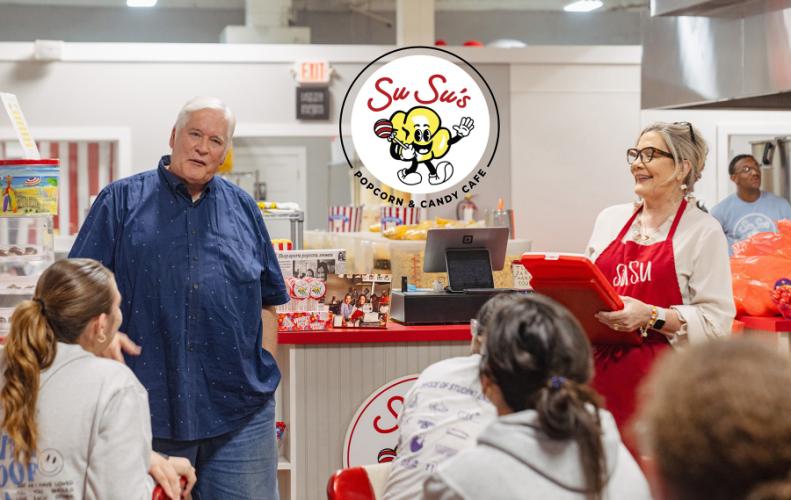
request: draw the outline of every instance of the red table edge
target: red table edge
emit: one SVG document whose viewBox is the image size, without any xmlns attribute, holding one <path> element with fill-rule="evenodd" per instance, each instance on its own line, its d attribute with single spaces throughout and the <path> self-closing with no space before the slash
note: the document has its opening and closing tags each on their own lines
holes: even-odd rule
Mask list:
<svg viewBox="0 0 791 500">
<path fill-rule="evenodd" d="M 746 329 L 760 330 L 770 332 L 791 332 L 791 319 L 786 319 L 780 316 L 740 316 L 735 319 L 742 323 Z"/>
<path fill-rule="evenodd" d="M 292 344 L 296 345 L 319 344 L 382 343 L 399 343 L 460 342 L 469 342 L 471 338 L 470 328 L 468 324 L 432 325 L 419 325 L 409 326 L 391 322 L 386 329 L 339 328 L 330 330 L 279 332 L 278 339 L 280 344 Z"/>
</svg>

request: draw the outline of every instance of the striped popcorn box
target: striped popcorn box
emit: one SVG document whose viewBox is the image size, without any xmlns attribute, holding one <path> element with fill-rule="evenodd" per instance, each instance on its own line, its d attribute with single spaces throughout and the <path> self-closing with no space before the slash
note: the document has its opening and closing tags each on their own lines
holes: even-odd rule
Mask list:
<svg viewBox="0 0 791 500">
<path fill-rule="evenodd" d="M 420 222 L 419 209 L 416 207 L 405 207 L 383 206 L 381 209 L 380 218 L 381 228 L 383 232 L 396 226 L 401 225 L 405 225 L 417 224 Z"/>
<path fill-rule="evenodd" d="M 331 232 L 359 232 L 361 228 L 363 210 L 363 206 L 333 206 L 329 208 L 328 230 Z"/>
</svg>

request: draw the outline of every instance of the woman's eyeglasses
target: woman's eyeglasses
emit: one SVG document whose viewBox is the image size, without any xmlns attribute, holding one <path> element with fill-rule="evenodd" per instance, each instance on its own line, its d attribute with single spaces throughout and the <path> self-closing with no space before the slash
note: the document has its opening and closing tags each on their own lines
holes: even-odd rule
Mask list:
<svg viewBox="0 0 791 500">
<path fill-rule="evenodd" d="M 628 163 L 631 164 L 635 162 L 639 157 L 643 164 L 649 163 L 656 156 L 671 158 L 673 158 L 672 154 L 650 146 L 642 149 L 633 148 L 627 149 L 626 155 Z"/>
</svg>

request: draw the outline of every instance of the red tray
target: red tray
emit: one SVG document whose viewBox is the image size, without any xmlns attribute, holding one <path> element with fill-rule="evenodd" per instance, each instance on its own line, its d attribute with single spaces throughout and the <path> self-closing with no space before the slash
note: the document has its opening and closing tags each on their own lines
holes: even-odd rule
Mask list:
<svg viewBox="0 0 791 500">
<path fill-rule="evenodd" d="M 550 297 L 568 308 L 581 324 L 592 344 L 638 345 L 643 341 L 638 332 L 620 332 L 610 329 L 593 316 L 599 311 L 613 311 L 623 309 L 624 305 L 618 294 L 598 268 L 587 258 L 581 255 L 571 255 L 544 253 L 526 253 L 521 257 L 521 262 L 531 275 L 531 285 L 535 291 Z"/>
</svg>

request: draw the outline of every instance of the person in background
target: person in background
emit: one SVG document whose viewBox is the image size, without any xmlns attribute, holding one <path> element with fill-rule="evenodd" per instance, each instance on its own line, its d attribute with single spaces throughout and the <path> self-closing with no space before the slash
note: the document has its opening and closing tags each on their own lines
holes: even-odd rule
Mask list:
<svg viewBox="0 0 791 500">
<path fill-rule="evenodd" d="M 479 369 L 481 357 L 481 346 L 485 341 L 487 329 L 494 311 L 515 299 L 516 294 L 498 294 L 486 302 L 471 323 L 471 355 L 442 360 L 425 368 L 405 397 L 404 406 L 399 418 L 397 455 L 387 479 L 383 499 L 388 500 L 411 500 L 420 496 L 424 482 L 439 464 L 464 449 L 474 446 L 478 434 L 497 417 L 495 407 L 484 397 L 481 386 Z"/>
<path fill-rule="evenodd" d="M 0 352 L 0 440 L 2 444 L 0 456 L 0 491 L 5 499 L 46 499 L 65 498 L 150 500 L 154 486 L 153 476 L 172 500 L 188 496 L 196 478 L 191 464 L 184 458 L 166 458 L 152 451 L 148 395 L 131 370 L 121 363 L 97 357 L 113 340 L 122 321 L 121 298 L 111 272 L 99 263 L 88 259 L 58 260 L 42 273 L 31 300 L 22 301 L 15 309 L 5 347 Z M 186 488 L 181 491 L 178 475 L 188 477 Z"/>
<path fill-rule="evenodd" d="M 499 417 L 478 436 L 477 445 L 440 464 L 424 484 L 423 498 L 427 500 L 495 499 L 614 499 L 647 500 L 651 498 L 648 485 L 635 461 L 622 443 L 612 415 L 599 407 L 599 396 L 589 385 L 593 372 L 590 345 L 581 327 L 566 309 L 543 295 L 523 295 L 494 311 L 488 325 L 480 366 L 480 377 L 484 395 L 494 404 Z"/>
<path fill-rule="evenodd" d="M 341 303 L 340 312 L 344 319 L 348 321 L 353 311 L 354 307 L 352 303 L 352 295 L 348 293 L 344 296 L 343 302 Z"/>
<path fill-rule="evenodd" d="M 317 278 L 323 281 L 326 281 L 329 273 L 327 264 L 322 262 L 321 262 L 317 264 L 316 274 L 316 278 Z"/>
<path fill-rule="evenodd" d="M 357 298 L 351 313 L 349 320 L 356 326 L 360 326 L 364 318 L 365 313 L 370 310 L 371 305 L 367 304 L 367 299 L 366 295 L 360 294 Z"/>
<path fill-rule="evenodd" d="M 607 326 L 626 335 L 643 337 L 640 345 L 594 345 L 596 366 L 593 386 L 605 399 L 607 409 L 613 414 L 630 449 L 637 451 L 625 425 L 634 413 L 638 384 L 649 371 L 655 359 L 671 347 L 729 335 L 735 312 L 726 239 L 720 226 L 712 216 L 699 209 L 691 193 L 703 170 L 708 148 L 702 136 L 690 123 L 658 123 L 648 126 L 640 133 L 635 147 L 628 149 L 626 155 L 636 194 L 641 202 L 612 206 L 602 211 L 597 218 L 586 253 L 622 297 L 625 307 L 619 311 L 598 313 L 597 318 Z"/>
<path fill-rule="evenodd" d="M 777 232 L 776 220 L 791 219 L 791 204 L 786 200 L 773 194 L 760 189 L 762 177 L 761 167 L 752 155 L 742 154 L 734 157 L 729 164 L 728 171 L 731 179 L 736 186 L 736 193 L 730 195 L 712 208 L 711 213 L 720 223 L 728 240 L 730 254 L 733 250 L 731 245 L 760 232 Z"/>
<path fill-rule="evenodd" d="M 275 392 L 281 377 L 274 357 L 277 346 L 277 316 L 274 307 L 290 300 L 261 212 L 253 198 L 236 185 L 216 175 L 230 147 L 236 119 L 228 107 L 216 98 L 200 97 L 187 102 L 177 116 L 169 141 L 173 154 L 161 157 L 158 167 L 111 183 L 101 191 L 81 228 L 69 256 L 96 258 L 115 273 L 123 300 L 124 323 L 121 329 L 143 349 L 125 360 L 149 392 L 155 451 L 188 458 L 195 464 L 199 479 L 193 494 L 198 500 L 229 499 L 277 499 L 277 447 L 275 439 Z"/>
<path fill-rule="evenodd" d="M 791 414 L 791 366 L 787 357 L 780 354 L 766 342 L 741 338 L 713 342 L 703 346 L 696 346 L 661 361 L 641 390 L 641 411 L 637 422 L 644 453 L 651 457 L 648 475 L 657 500 L 783 500 L 791 498 L 791 419 L 786 417 Z"/>
</svg>

